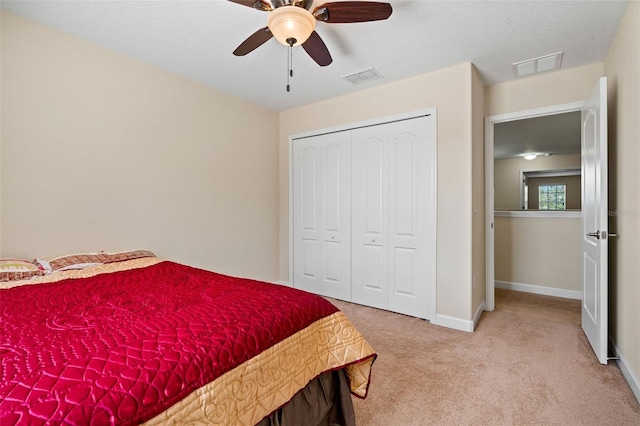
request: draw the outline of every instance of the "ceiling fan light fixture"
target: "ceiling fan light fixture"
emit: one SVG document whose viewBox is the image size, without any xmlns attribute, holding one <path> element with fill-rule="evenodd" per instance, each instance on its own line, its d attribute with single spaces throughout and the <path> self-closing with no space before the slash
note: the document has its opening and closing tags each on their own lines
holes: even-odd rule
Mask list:
<svg viewBox="0 0 640 426">
<path fill-rule="evenodd" d="M 276 39 L 281 43 L 287 46 L 297 46 L 303 43 L 308 39 L 315 29 L 316 21 L 315 17 L 308 11 L 301 7 L 289 5 L 282 6 L 270 12 L 267 22 L 268 28 Z"/>
</svg>

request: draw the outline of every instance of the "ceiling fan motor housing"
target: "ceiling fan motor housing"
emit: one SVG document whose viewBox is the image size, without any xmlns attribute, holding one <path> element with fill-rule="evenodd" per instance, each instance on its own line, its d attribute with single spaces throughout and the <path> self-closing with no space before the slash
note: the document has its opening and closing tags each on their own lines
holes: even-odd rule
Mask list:
<svg viewBox="0 0 640 426">
<path fill-rule="evenodd" d="M 303 8 L 291 5 L 287 5 L 274 10 L 269 15 L 267 21 L 268 27 L 276 39 L 281 43 L 288 46 L 296 46 L 304 43 L 315 29 L 316 19 L 310 12 Z"/>
<path fill-rule="evenodd" d="M 271 0 L 268 2 L 272 5 L 272 9 L 276 9 L 282 6 L 295 6 L 303 8 L 308 10 L 311 6 L 314 1 L 302 0 Z"/>
</svg>

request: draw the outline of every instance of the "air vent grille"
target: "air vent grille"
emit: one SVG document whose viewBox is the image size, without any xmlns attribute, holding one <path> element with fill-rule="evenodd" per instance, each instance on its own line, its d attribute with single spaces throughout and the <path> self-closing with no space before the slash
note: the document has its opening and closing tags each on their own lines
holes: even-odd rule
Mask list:
<svg viewBox="0 0 640 426">
<path fill-rule="evenodd" d="M 382 79 L 384 77 L 378 71 L 373 68 L 371 68 L 344 76 L 342 77 L 351 84 L 356 85 L 376 80 Z"/>
<path fill-rule="evenodd" d="M 512 65 L 514 76 L 518 78 L 535 74 L 559 69 L 561 66 L 563 55 L 563 50 L 552 54 L 514 63 Z"/>
</svg>

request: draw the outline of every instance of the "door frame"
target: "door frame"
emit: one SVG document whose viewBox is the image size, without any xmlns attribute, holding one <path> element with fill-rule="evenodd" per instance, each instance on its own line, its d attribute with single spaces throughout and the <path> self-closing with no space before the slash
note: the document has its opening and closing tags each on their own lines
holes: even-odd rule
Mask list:
<svg viewBox="0 0 640 426">
<path fill-rule="evenodd" d="M 570 112 L 581 111 L 585 101 L 569 103 L 494 115 L 485 117 L 485 216 L 486 220 L 485 227 L 485 263 L 485 280 L 486 284 L 485 305 L 485 311 L 493 311 L 495 307 L 495 270 L 494 209 L 494 125 L 500 123 Z"/>
</svg>

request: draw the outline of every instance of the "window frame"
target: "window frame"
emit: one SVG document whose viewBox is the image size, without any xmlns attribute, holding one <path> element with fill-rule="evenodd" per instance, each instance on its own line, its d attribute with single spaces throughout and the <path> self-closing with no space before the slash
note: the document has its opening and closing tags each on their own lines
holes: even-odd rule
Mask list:
<svg viewBox="0 0 640 426">
<path fill-rule="evenodd" d="M 561 183 L 553 184 L 548 184 L 538 185 L 538 210 L 553 211 L 567 211 L 567 205 L 566 184 Z M 556 205 L 560 204 L 556 197 L 561 193 L 563 198 L 562 203 L 563 208 L 553 208 L 549 208 L 550 204 L 552 203 Z M 555 202 L 550 200 L 542 201 L 543 191 L 545 191 L 547 196 L 552 194 L 556 196 Z M 558 191 L 561 186 L 562 190 Z"/>
</svg>

